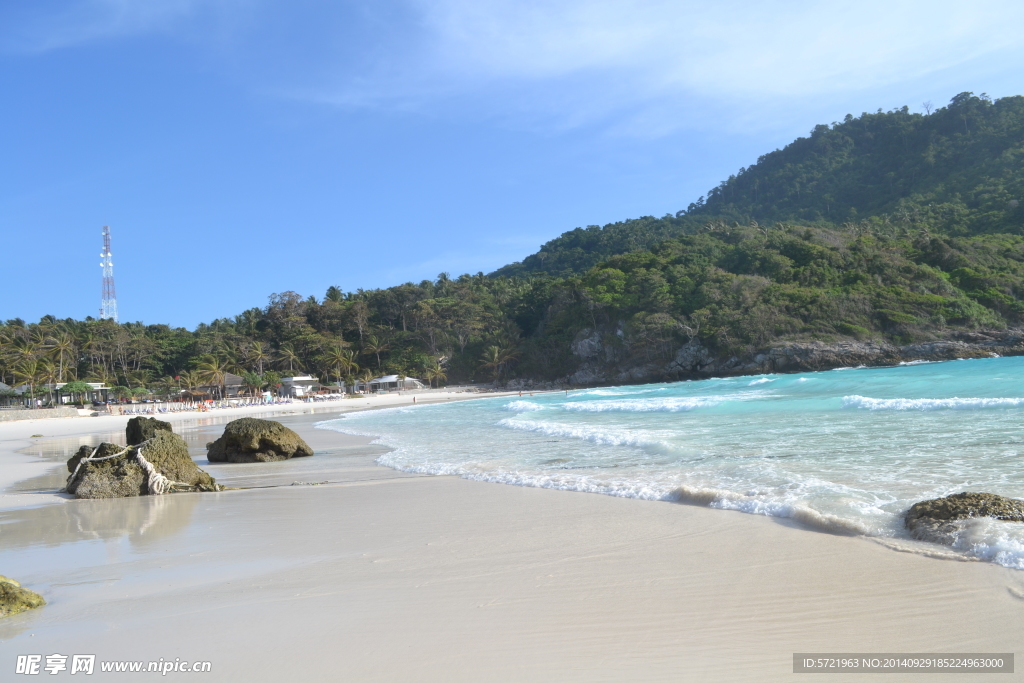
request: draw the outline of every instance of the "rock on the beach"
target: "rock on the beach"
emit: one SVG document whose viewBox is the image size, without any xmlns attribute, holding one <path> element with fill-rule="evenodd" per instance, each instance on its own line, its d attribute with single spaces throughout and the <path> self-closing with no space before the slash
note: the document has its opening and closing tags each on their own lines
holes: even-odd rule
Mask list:
<svg viewBox="0 0 1024 683">
<path fill-rule="evenodd" d="M 989 493 L 975 492 L 964 492 L 941 498 L 922 501 L 912 506 L 908 511 L 905 518 L 906 525 L 916 539 L 948 544 L 952 544 L 961 526 L 956 523 L 971 518 L 987 517 L 1005 521 L 1024 522 L 1024 500 L 1012 499 Z"/>
<path fill-rule="evenodd" d="M 45 605 L 45 600 L 38 594 L 22 587 L 19 582 L 0 575 L 0 618 L 12 615 Z"/>
<path fill-rule="evenodd" d="M 146 472 L 138 461 L 139 446 L 134 446 L 120 456 L 97 462 L 86 461 L 69 480 L 65 490 L 80 498 L 109 498 L 138 496 L 149 494 Z M 152 464 L 157 471 L 171 481 L 191 487 L 198 491 L 215 491 L 220 489 L 211 476 L 199 468 L 189 455 L 187 445 L 182 437 L 171 432 L 159 430 L 141 447 L 143 457 Z M 115 454 L 125 449 L 114 444 L 102 443 L 94 457 L 102 457 Z M 83 447 L 68 463 L 68 469 L 74 472 L 81 458 L 89 456 L 92 451 L 91 447 Z"/>
<path fill-rule="evenodd" d="M 212 462 L 222 462 L 243 463 L 280 461 L 296 457 L 313 455 L 313 451 L 299 435 L 278 422 L 253 418 L 241 418 L 227 424 L 223 435 L 215 441 L 208 444 L 208 459 Z"/>
<path fill-rule="evenodd" d="M 153 437 L 159 431 L 173 432 L 172 427 L 170 423 L 153 418 L 141 417 L 134 417 L 129 420 L 126 427 L 126 437 L 128 445 L 134 445 L 139 444 Z"/>
</svg>

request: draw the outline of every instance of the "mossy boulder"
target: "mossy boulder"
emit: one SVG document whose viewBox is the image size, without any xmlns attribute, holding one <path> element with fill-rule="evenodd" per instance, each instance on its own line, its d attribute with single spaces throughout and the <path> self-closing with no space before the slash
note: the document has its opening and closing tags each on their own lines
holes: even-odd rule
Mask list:
<svg viewBox="0 0 1024 683">
<path fill-rule="evenodd" d="M 912 506 L 905 515 L 905 524 L 916 539 L 951 544 L 955 539 L 961 525 L 956 523 L 967 519 L 985 517 L 1014 522 L 1024 522 L 1024 500 L 1013 499 L 989 493 L 977 492 L 964 492 L 941 498 L 922 501 Z"/>
<path fill-rule="evenodd" d="M 295 457 L 312 456 L 314 452 L 298 434 L 278 422 L 253 418 L 241 418 L 227 424 L 223 435 L 215 441 L 208 444 L 208 459 L 212 462 L 223 462 L 242 463 L 279 461 Z"/>
<path fill-rule="evenodd" d="M 81 446 L 74 456 L 68 460 L 67 464 L 68 472 L 73 474 L 82 458 L 93 457 L 99 458 L 112 455 L 124 449 L 124 447 L 119 445 L 106 442 L 102 442 L 98 447 L 88 446 Z M 92 454 L 95 448 L 95 455 Z"/>
<path fill-rule="evenodd" d="M 12 615 L 45 605 L 45 600 L 38 594 L 22 587 L 19 582 L 0 575 L 0 618 Z"/>
<path fill-rule="evenodd" d="M 168 479 L 182 485 L 183 490 L 206 491 L 221 490 L 211 476 L 199 468 L 190 457 L 187 445 L 182 437 L 171 432 L 159 430 L 145 444 L 133 446 L 117 457 L 97 462 L 87 461 L 78 469 L 78 461 L 92 452 L 92 448 L 84 447 L 67 463 L 72 473 L 65 490 L 80 498 L 106 498 L 129 497 L 149 494 L 148 476 L 137 458 L 141 447 L 143 456 L 161 474 Z M 94 457 L 102 457 L 118 453 L 126 448 L 103 442 Z"/>
<path fill-rule="evenodd" d="M 173 432 L 172 427 L 170 423 L 153 418 L 141 417 L 134 417 L 129 420 L 126 427 L 126 437 L 128 445 L 134 445 L 142 443 L 156 435 L 157 431 Z"/>
</svg>

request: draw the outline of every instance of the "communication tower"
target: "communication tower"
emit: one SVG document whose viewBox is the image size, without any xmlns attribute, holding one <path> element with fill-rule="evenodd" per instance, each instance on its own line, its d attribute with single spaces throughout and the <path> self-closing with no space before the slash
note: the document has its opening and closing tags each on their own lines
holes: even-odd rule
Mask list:
<svg viewBox="0 0 1024 683">
<path fill-rule="evenodd" d="M 118 323 L 118 316 L 111 249 L 110 230 L 108 226 L 103 226 L 103 250 L 100 255 L 102 260 L 100 265 L 103 270 L 100 319 L 110 319 Z"/>
</svg>

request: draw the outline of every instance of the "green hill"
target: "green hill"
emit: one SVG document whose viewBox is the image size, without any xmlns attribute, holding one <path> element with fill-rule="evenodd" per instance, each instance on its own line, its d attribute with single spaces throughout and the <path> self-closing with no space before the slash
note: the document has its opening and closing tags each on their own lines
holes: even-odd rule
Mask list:
<svg viewBox="0 0 1024 683">
<path fill-rule="evenodd" d="M 966 350 L 949 340 L 1010 339 L 998 353 L 1024 353 L 1024 335 L 1007 329 L 1024 326 L 1024 97 L 994 101 L 964 93 L 929 116 L 900 111 L 864 115 L 815 130 L 736 174 L 676 215 L 644 218 L 570 231 L 544 245 L 539 252 L 492 274 L 449 276 L 382 289 L 345 292 L 332 286 L 322 300 L 289 292 L 271 295 L 269 304 L 189 330 L 137 323 L 46 318 L 32 324 L 15 318 L 0 324 L 0 381 L 47 397 L 46 385 L 78 378 L 119 386 L 118 395 L 177 395 L 221 382 L 224 371 L 240 374 L 251 392 L 276 387 L 281 375 L 310 371 L 326 381 L 402 373 L 438 383 L 519 379 L 624 382 L 728 372 L 749 372 L 768 351 L 796 341 L 807 349 L 838 342 L 845 348 L 942 341 L 947 356 L 994 353 L 989 346 Z M 885 353 L 853 362 L 894 362 Z M 810 367 L 844 362 L 835 357 Z"/>
<path fill-rule="evenodd" d="M 849 116 L 842 122 L 816 126 L 808 138 L 800 138 L 780 150 L 765 154 L 753 166 L 742 168 L 675 216 L 651 217 L 569 231 L 542 246 L 539 252 L 493 273 L 508 276 L 542 272 L 560 276 L 582 272 L 612 255 L 650 248 L 664 239 L 697 232 L 708 226 L 793 223 L 833 227 L 907 228 L 953 236 L 999 233 L 1021 234 L 1024 223 L 1024 97 L 1016 96 L 994 100 L 964 92 L 953 98 L 949 105 L 926 115 L 900 110 Z"/>
</svg>

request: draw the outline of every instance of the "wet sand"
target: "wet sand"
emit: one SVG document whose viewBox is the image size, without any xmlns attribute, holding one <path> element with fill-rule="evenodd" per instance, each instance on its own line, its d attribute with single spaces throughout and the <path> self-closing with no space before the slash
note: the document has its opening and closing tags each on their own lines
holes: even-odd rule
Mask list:
<svg viewBox="0 0 1024 683">
<path fill-rule="evenodd" d="M 793 652 L 1013 652 L 1024 634 L 1024 573 L 985 563 L 942 560 L 921 555 L 918 543 L 899 553 L 869 539 L 815 533 L 781 520 L 699 507 L 405 474 L 374 464 L 381 450 L 364 439 L 311 428 L 332 413 L 281 417 L 318 451 L 313 458 L 260 465 L 207 465 L 200 446 L 219 425 L 191 425 L 188 436 L 200 465 L 227 484 L 269 488 L 104 501 L 77 500 L 38 504 L 0 511 L 1 570 L 47 597 L 47 607 L 0 621 L 0 680 L 12 675 L 17 654 L 97 654 L 97 660 L 210 660 L 216 681 L 354 680 L 358 681 L 791 680 Z M 929 675 L 844 674 L 842 679 L 929 681 Z M 942 680 L 1019 680 L 1023 675 L 983 675 L 943 677 Z M 837 680 L 834 675 L 801 674 L 797 681 Z"/>
</svg>

